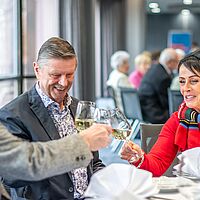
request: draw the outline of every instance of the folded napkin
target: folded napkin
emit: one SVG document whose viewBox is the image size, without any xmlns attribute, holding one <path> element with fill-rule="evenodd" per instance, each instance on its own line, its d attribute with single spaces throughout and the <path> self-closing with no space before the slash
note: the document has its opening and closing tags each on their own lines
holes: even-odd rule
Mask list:
<svg viewBox="0 0 200 200">
<path fill-rule="evenodd" d="M 147 197 L 158 193 L 157 185 L 153 183 L 152 174 L 147 171 L 139 169 L 132 165 L 119 163 L 114 163 L 99 171 L 92 176 L 90 183 L 86 191 L 84 196 L 89 198 L 109 200 L 142 200 Z"/>
<path fill-rule="evenodd" d="M 195 147 L 197 148 L 190 149 L 183 152 L 179 155 L 178 154 L 178 159 L 183 162 L 182 164 L 180 163 L 174 167 L 175 170 L 180 171 L 180 167 L 183 173 L 186 173 L 192 176 L 199 177 L 200 179 L 200 147 Z"/>
</svg>

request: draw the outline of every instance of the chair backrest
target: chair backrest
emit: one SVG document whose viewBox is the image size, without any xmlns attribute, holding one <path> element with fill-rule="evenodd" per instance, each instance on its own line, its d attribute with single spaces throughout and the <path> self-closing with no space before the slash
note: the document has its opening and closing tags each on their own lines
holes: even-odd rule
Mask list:
<svg viewBox="0 0 200 200">
<path fill-rule="evenodd" d="M 114 109 L 116 107 L 115 100 L 111 97 L 99 97 L 98 99 L 97 97 L 95 104 L 96 102 L 96 106 L 97 108 L 110 109 Z"/>
<path fill-rule="evenodd" d="M 113 87 L 108 85 L 107 88 L 108 95 L 109 97 L 113 97 L 115 100 L 115 92 L 113 88 Z"/>
<path fill-rule="evenodd" d="M 108 95 L 108 97 L 114 98 L 113 99 L 115 103 L 115 107 L 116 105 L 116 96 L 114 88 L 111 86 L 107 85 L 106 87 Z"/>
<path fill-rule="evenodd" d="M 141 142 L 141 148 L 146 152 L 144 153 L 149 153 L 149 152 L 151 149 L 153 145 L 154 145 L 158 138 L 158 136 L 163 126 L 163 124 L 153 124 L 141 123 L 140 126 Z"/>
<path fill-rule="evenodd" d="M 175 90 L 171 90 L 169 87 L 168 91 L 168 95 L 169 109 L 169 113 L 170 115 L 174 112 L 178 110 L 179 105 L 183 102 L 183 97 L 181 93 L 179 92 L 181 91 Z"/>
<path fill-rule="evenodd" d="M 142 115 L 140 102 L 137 90 L 132 88 L 120 88 L 121 93 L 122 105 L 123 105 L 124 113 L 128 119 L 140 119 L 138 120 L 143 121 L 143 119 Z"/>
<path fill-rule="evenodd" d="M 145 153 L 149 153 L 151 149 L 157 140 L 158 138 L 158 136 L 163 126 L 163 124 L 149 124 L 141 123 L 140 125 L 141 143 L 141 147 L 144 151 Z M 173 170 L 173 165 L 174 167 L 177 163 L 178 165 L 178 161 L 177 157 L 176 157 L 168 169 L 163 175 L 166 176 L 174 176 L 172 172 Z"/>
</svg>

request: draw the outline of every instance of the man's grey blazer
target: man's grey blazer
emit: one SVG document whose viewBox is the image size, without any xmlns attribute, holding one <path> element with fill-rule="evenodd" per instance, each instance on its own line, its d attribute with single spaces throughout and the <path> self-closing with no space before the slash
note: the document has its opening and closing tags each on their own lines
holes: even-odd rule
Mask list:
<svg viewBox="0 0 200 200">
<path fill-rule="evenodd" d="M 5 106 L 0 110 L 0 120 L 8 129 L 12 133 L 27 140 L 32 141 L 44 141 L 55 140 L 60 138 L 59 134 L 49 114 L 35 88 L 34 86 L 32 89 L 18 97 Z M 56 176 L 37 182 L 25 182 L 14 180 L 13 179 L 12 183 L 8 181 L 9 184 L 14 187 L 19 187 L 23 186 L 23 189 L 17 191 L 20 196 L 29 199 L 37 200 L 41 199 L 50 200 L 58 199 L 62 200 L 66 199 L 74 199 L 74 188 L 72 180 L 71 173 L 69 173 Z M 89 180 L 93 173 L 104 167 L 104 166 L 99 157 L 98 152 L 93 152 L 93 159 L 88 166 L 87 169 Z M 73 118 L 74 116 L 78 101 L 78 100 L 72 97 L 72 102 L 70 106 L 70 111 Z"/>
</svg>

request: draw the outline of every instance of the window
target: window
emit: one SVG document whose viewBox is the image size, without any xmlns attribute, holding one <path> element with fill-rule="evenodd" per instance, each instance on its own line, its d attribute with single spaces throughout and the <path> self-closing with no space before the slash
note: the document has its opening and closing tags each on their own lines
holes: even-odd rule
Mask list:
<svg viewBox="0 0 200 200">
<path fill-rule="evenodd" d="M 14 0 L 2 0 L 1 2 L 0 13 L 0 47 L 0 86 L 1 90 L 0 103 L 0 107 L 5 104 L 16 96 L 17 96 L 18 92 L 18 86 L 17 82 L 19 81 L 18 72 L 19 72 L 19 68 L 17 60 L 17 56 L 21 54 L 18 48 L 18 38 L 17 40 L 18 33 L 16 28 L 18 23 L 17 13 L 18 9 L 18 1 Z"/>
<path fill-rule="evenodd" d="M 0 15 L 0 41 L 1 39 L 0 48 L 0 86 L 1 90 L 0 103 L 0 108 L 4 105 L 23 92 L 27 90 L 33 86 L 36 80 L 34 72 L 32 63 L 36 60 L 37 53 L 42 43 L 50 37 L 59 35 L 59 25 L 58 21 L 59 19 L 58 15 L 59 1 L 55 0 L 37 0 L 33 1 L 27 0 L 1 0 Z"/>
</svg>

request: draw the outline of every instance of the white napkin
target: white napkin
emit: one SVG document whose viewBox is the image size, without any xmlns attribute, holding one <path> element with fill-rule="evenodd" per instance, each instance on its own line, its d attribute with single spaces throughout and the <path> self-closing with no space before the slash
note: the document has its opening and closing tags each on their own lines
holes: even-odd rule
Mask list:
<svg viewBox="0 0 200 200">
<path fill-rule="evenodd" d="M 113 200 L 142 200 L 146 197 L 151 196 L 158 193 L 157 185 L 153 183 L 152 174 L 149 172 L 144 170 L 138 169 L 134 166 L 127 164 L 118 163 L 114 163 L 94 174 L 91 179 L 90 183 L 86 191 L 84 196 L 91 197 L 96 199 Z"/>
<path fill-rule="evenodd" d="M 190 149 L 185 151 L 181 153 L 178 157 L 179 160 L 183 160 L 182 172 L 184 172 L 190 174 L 191 176 L 200 177 L 200 147 L 195 147 L 197 148 Z M 180 170 L 180 165 L 182 164 L 177 164 L 179 165 L 174 166 L 174 169 L 178 171 Z"/>
</svg>

